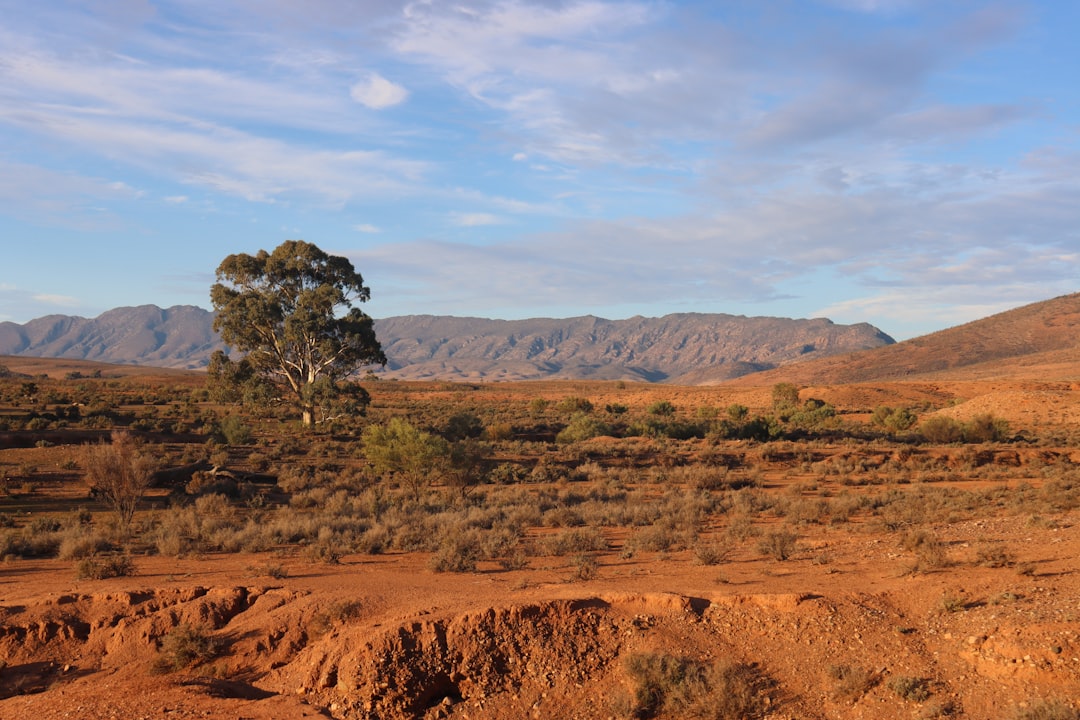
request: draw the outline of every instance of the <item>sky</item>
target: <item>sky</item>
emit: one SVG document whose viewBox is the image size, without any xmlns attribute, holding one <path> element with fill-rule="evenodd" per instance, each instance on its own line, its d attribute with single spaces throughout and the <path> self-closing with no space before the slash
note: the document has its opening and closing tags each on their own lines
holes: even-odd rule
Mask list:
<svg viewBox="0 0 1080 720">
<path fill-rule="evenodd" d="M 593 315 L 614 319 L 684 312 L 829 318 L 838 323 L 868 322 L 901 340 L 1080 289 L 1080 3 L 958 0 L 507 0 L 188 0 L 0 1 L 0 315 L 0 321 L 22 322 L 49 314 L 95 316 L 114 307 L 149 304 L 209 306 L 216 267 L 228 254 L 272 249 L 286 239 L 303 239 L 351 260 L 373 293 L 363 310 L 374 317 L 416 314 L 517 318 Z"/>
</svg>

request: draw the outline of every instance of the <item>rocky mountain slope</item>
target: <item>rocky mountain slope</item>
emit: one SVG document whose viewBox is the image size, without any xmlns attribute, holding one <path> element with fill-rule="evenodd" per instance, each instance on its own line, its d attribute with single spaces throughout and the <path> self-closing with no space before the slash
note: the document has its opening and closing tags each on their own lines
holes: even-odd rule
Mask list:
<svg viewBox="0 0 1080 720">
<path fill-rule="evenodd" d="M 761 385 L 784 381 L 807 385 L 832 385 L 920 379 L 992 379 L 996 377 L 1075 380 L 1080 363 L 1080 292 L 1024 306 L 958 326 L 891 345 L 852 354 L 841 354 L 755 375 L 749 384 Z"/>
<path fill-rule="evenodd" d="M 891 344 L 893 340 L 869 324 L 839 325 L 825 319 L 800 320 L 708 314 L 679 314 L 656 318 L 636 317 L 624 320 L 608 320 L 590 316 L 566 319 L 495 320 L 438 316 L 403 316 L 377 320 L 375 328 L 389 360 L 383 376 L 404 379 L 492 380 L 549 379 L 621 379 L 699 384 L 719 381 L 796 362 Z M 25 324 L 0 323 L 0 355 L 51 357 L 179 368 L 202 368 L 213 351 L 222 347 L 212 328 L 212 313 L 197 307 L 183 306 L 163 309 L 150 305 L 115 309 L 93 319 L 55 315 L 33 320 Z"/>
</svg>

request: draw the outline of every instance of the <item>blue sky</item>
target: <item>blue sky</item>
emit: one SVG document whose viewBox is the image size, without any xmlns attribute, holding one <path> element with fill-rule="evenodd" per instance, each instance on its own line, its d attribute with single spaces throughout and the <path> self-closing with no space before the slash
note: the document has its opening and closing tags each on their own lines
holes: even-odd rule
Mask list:
<svg viewBox="0 0 1080 720">
<path fill-rule="evenodd" d="M 374 317 L 421 313 L 505 318 L 717 312 L 870 322 L 901 339 L 1080 289 L 1080 43 L 1080 3 L 912 0 L 559 1 L 210 0 L 85 2 L 0 0 L 0 319 L 21 322 L 52 313 L 94 316 L 114 306 L 208 304 L 216 265 L 229 253 L 271 249 L 285 239 L 300 238 L 352 259 L 374 295 L 363 308 Z"/>
</svg>

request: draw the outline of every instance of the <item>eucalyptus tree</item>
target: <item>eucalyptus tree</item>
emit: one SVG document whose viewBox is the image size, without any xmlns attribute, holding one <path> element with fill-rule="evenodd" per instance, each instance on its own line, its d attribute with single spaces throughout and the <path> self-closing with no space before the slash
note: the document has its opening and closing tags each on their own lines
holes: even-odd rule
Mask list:
<svg viewBox="0 0 1080 720">
<path fill-rule="evenodd" d="M 225 258 L 217 269 L 217 281 L 211 288 L 211 299 L 216 313 L 214 328 L 229 347 L 243 353 L 252 370 L 273 385 L 299 408 L 305 426 L 314 425 L 317 410 L 343 401 L 353 408 L 366 406 L 367 393 L 353 380 L 361 368 L 387 362 L 374 331 L 372 318 L 353 304 L 370 300 L 370 290 L 347 258 L 328 254 L 309 242 L 288 240 L 269 253 L 262 249 L 256 255 L 234 254 Z"/>
</svg>

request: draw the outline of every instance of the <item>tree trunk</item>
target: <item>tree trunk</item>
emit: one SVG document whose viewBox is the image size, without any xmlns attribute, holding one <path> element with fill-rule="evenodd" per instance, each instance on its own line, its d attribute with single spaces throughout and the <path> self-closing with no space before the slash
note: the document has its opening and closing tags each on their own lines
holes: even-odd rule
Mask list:
<svg viewBox="0 0 1080 720">
<path fill-rule="evenodd" d="M 314 424 L 314 410 L 313 406 L 304 406 L 302 409 L 302 422 L 305 427 L 312 427 Z"/>
</svg>

